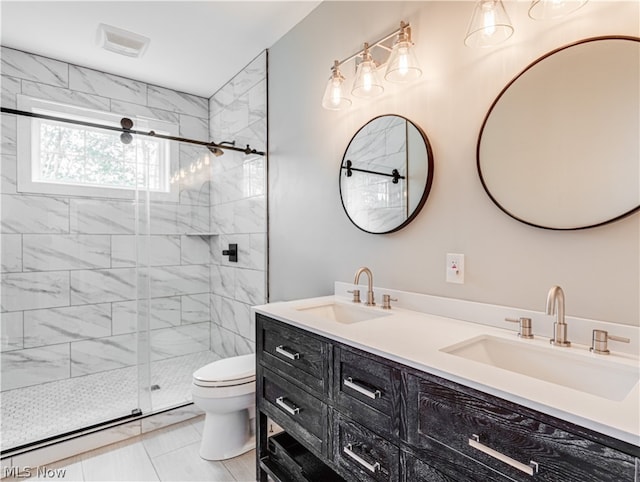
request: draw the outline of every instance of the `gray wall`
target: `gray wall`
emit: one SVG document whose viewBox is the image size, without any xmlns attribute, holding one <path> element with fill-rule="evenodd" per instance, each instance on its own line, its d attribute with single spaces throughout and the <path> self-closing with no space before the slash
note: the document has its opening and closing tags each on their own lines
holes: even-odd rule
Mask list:
<svg viewBox="0 0 640 482">
<path fill-rule="evenodd" d="M 270 49 L 269 82 L 269 118 L 270 152 L 269 185 L 270 301 L 275 301 L 330 294 L 335 280 L 350 281 L 359 265 L 372 267 L 375 284 L 398 289 L 543 311 L 548 288 L 557 283 L 565 289 L 568 314 L 635 325 L 639 324 L 639 246 L 640 218 L 638 214 L 607 226 L 576 232 L 553 232 L 522 225 L 500 211 L 486 195 L 477 176 L 475 150 L 478 132 L 488 108 L 503 87 L 529 63 L 554 48 L 588 37 L 610 34 L 639 35 L 639 4 L 635 2 L 590 2 L 572 16 L 558 21 L 536 22 L 527 17 L 528 2 L 505 2 L 516 30 L 512 39 L 492 49 L 471 49 L 464 46 L 463 40 L 474 2 L 325 2 Z M 342 155 L 353 134 L 372 117 L 390 113 L 404 115 L 425 129 L 433 147 L 435 162 L 434 184 L 426 206 L 412 224 L 395 234 L 378 236 L 366 234 L 353 227 L 342 210 L 338 190 L 338 172 Z M 398 28 L 400 20 L 410 21 L 424 77 L 407 87 L 390 86 L 382 97 L 372 102 L 355 100 L 350 110 L 337 112 L 322 110 L 321 99 L 333 60 L 347 57 L 363 46 Z M 465 285 L 445 284 L 445 253 L 465 253 Z"/>
</svg>

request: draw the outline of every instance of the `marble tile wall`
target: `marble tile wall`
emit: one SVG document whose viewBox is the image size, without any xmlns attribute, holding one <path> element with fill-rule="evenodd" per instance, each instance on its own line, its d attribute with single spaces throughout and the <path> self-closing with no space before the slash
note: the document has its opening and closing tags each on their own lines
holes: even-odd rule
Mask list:
<svg viewBox="0 0 640 482">
<path fill-rule="evenodd" d="M 179 145 L 180 166 L 187 174 L 180 179 L 179 203 L 153 202 L 149 207 L 129 201 L 91 197 L 56 196 L 19 193 L 17 186 L 16 116 L 3 114 L 0 161 L 0 241 L 2 286 L 0 304 L 1 390 L 8 390 L 137 364 L 137 285 L 148 273 L 150 296 L 151 360 L 162 360 L 210 349 L 212 245 L 208 236 L 188 236 L 184 233 L 210 232 L 212 162 L 204 149 L 188 145 Z M 178 124 L 180 136 L 204 140 L 209 138 L 209 100 L 5 47 L 1 47 L 2 107 L 16 108 L 19 94 L 130 116 L 144 116 Z M 229 212 L 230 223 L 253 229 L 251 215 L 261 207 L 251 198 Z M 258 253 L 264 250 L 264 241 L 240 242 L 247 255 L 241 257 L 247 269 L 256 269 Z M 238 288 L 239 300 L 250 300 L 254 294 L 254 287 Z M 136 270 L 136 252 L 150 264 L 149 270 Z M 246 92 L 258 84 L 245 75 Z M 237 277 L 246 285 L 256 282 L 249 275 Z M 148 231 L 151 237 L 141 241 L 135 233 Z M 260 105 L 260 99 L 252 99 L 251 106 Z"/>
<path fill-rule="evenodd" d="M 225 357 L 255 352 L 255 328 L 250 312 L 250 305 L 266 303 L 267 297 L 267 279 L 266 275 L 267 257 L 266 164 L 266 157 L 228 152 L 213 162 L 213 179 L 210 194 L 211 220 L 212 231 L 216 231 L 220 234 L 211 238 L 212 263 L 210 267 L 211 290 L 210 309 L 212 318 L 211 335 L 211 349 L 219 355 Z M 238 146 L 249 144 L 256 149 L 266 151 L 267 137 L 267 53 L 263 52 L 221 89 L 209 99 L 211 136 L 215 141 L 234 140 Z M 239 252 L 237 263 L 231 263 L 221 253 L 230 243 L 237 243 Z"/>
</svg>

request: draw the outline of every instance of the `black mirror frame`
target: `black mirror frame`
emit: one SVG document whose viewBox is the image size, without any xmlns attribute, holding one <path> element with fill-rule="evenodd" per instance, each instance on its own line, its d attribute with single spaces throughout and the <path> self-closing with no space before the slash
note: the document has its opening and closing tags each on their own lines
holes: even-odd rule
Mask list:
<svg viewBox="0 0 640 482">
<path fill-rule="evenodd" d="M 431 145 L 425 132 L 419 126 L 409 119 L 403 116 L 395 114 L 382 114 L 371 119 L 361 127 L 358 130 L 352 137 L 344 152 L 339 171 L 339 179 L 338 179 L 341 203 L 344 211 L 351 223 L 359 229 L 369 234 L 389 234 L 400 230 L 412 222 L 422 209 L 426 202 L 432 186 L 434 166 L 433 155 Z M 365 127 L 372 122 L 383 117 L 396 117 L 401 118 L 413 126 L 420 134 L 425 145 L 427 156 L 427 177 L 421 198 L 417 206 L 401 224 L 391 230 L 379 232 L 369 231 L 356 223 L 351 217 L 348 212 L 345 205 L 341 187 L 342 173 L 343 169 L 346 169 L 345 164 L 346 155 L 352 142 Z"/>
</svg>

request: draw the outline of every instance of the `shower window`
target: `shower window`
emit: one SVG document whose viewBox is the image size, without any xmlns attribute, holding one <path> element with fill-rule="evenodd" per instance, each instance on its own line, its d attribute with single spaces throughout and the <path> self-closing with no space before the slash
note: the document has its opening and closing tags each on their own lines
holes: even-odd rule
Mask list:
<svg viewBox="0 0 640 482">
<path fill-rule="evenodd" d="M 128 145 L 120 141 L 120 131 L 107 131 L 103 129 L 38 118 L 21 118 L 18 125 L 20 168 L 18 175 L 19 191 L 52 194 L 65 194 L 125 198 L 132 198 L 136 189 L 148 189 L 157 199 L 176 200 L 178 194 L 175 185 L 170 182 L 171 173 L 177 172 L 177 155 L 167 140 L 136 135 Z M 19 107 L 23 110 L 57 117 L 104 125 L 119 127 L 121 117 L 112 113 L 88 110 L 19 95 Z M 134 122 L 134 129 L 143 131 L 152 130 L 162 134 L 177 135 L 178 126 L 164 121 L 136 118 Z"/>
</svg>

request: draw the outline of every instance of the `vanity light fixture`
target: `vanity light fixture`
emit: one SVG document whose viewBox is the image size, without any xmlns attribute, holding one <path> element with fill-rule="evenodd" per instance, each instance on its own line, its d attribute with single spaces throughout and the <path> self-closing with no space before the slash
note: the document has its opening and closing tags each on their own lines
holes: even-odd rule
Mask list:
<svg viewBox="0 0 640 482">
<path fill-rule="evenodd" d="M 352 96 L 362 98 L 372 98 L 384 93 L 384 87 L 379 71 L 386 64 L 385 80 L 392 82 L 407 82 L 417 79 L 423 73 L 418 64 L 411 39 L 411 32 L 410 25 L 404 21 L 400 23 L 400 28 L 372 44 L 364 43 L 364 48 L 358 52 L 341 61 L 336 60 L 331 68 L 332 72 L 325 89 L 322 105 L 327 110 L 338 110 L 351 106 L 351 100 L 344 94 L 345 82 L 345 77 L 340 70 L 341 66 L 352 60 L 357 60 L 355 79 L 351 91 Z M 372 53 L 373 48 L 380 48 L 388 57 L 382 62 L 377 62 Z M 384 44 L 396 36 L 396 42 L 392 46 Z"/>
<path fill-rule="evenodd" d="M 465 39 L 465 45 L 472 47 L 487 47 L 495 45 L 509 38 L 513 34 L 514 29 L 508 16 L 501 0 L 480 0 L 476 3 L 467 32 Z"/>
<path fill-rule="evenodd" d="M 533 0 L 528 12 L 529 17 L 535 20 L 547 20 L 560 18 L 574 12 L 586 4 L 588 0 Z"/>
</svg>

